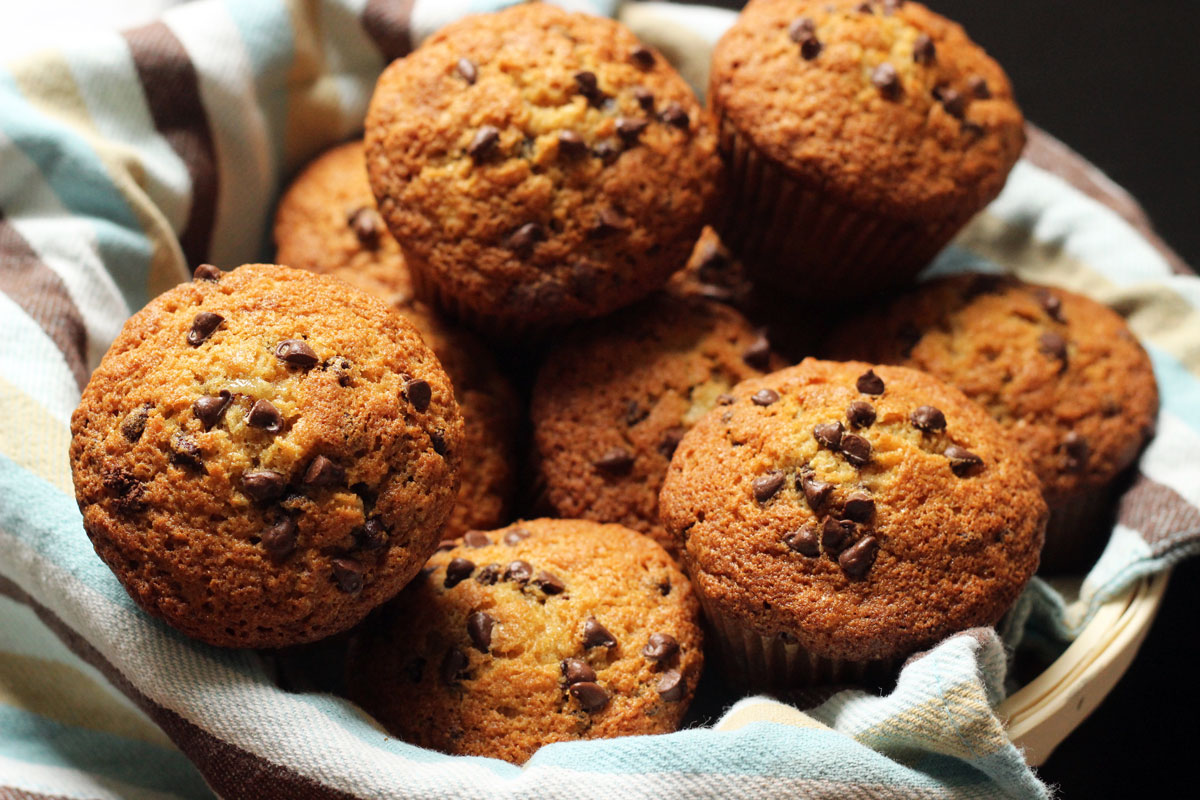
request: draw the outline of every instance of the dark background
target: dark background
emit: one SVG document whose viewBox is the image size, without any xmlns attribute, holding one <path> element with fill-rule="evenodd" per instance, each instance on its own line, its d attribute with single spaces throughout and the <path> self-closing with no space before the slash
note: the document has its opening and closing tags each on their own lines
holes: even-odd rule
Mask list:
<svg viewBox="0 0 1200 800">
<path fill-rule="evenodd" d="M 1200 1 L 1187 0 L 926 0 L 926 5 L 963 24 L 969 34 L 1006 68 L 1027 118 L 1075 149 L 1138 199 L 1167 243 L 1195 269 L 1200 261 Z M 1197 616 L 1200 605 L 1200 564 L 1195 559 L 1175 570 L 1160 613 L 1134 664 L 1099 709 L 1065 741 L 1038 772 L 1046 782 L 1058 785 L 1063 798 L 1105 798 L 1125 795 L 1134 786 L 1143 798 L 1200 796 L 1191 772 L 1200 738 L 1200 683 L 1197 679 L 1200 651 Z M 709 0 L 714 4 L 739 9 L 739 0 Z"/>
</svg>

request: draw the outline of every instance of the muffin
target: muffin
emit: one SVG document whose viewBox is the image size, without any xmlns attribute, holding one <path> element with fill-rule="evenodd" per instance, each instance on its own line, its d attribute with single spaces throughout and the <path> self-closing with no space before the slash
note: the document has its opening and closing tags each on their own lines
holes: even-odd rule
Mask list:
<svg viewBox="0 0 1200 800">
<path fill-rule="evenodd" d="M 684 298 L 661 294 L 619 313 L 573 330 L 549 354 L 536 379 L 531 402 L 538 509 L 557 516 L 618 523 L 648 534 L 670 551 L 675 551 L 675 542 L 658 522 L 658 493 L 674 450 L 690 426 L 720 401 L 736 383 L 782 366 L 762 334 L 733 309 L 698 297 Z"/>
<path fill-rule="evenodd" d="M 728 678 L 751 687 L 783 689 L 828 682 L 885 680 L 910 653 L 929 647 L 955 631 L 997 623 L 1036 570 L 1048 511 L 1028 460 L 993 419 L 959 391 L 926 374 L 908 368 L 806 360 L 799 365 L 738 384 L 729 405 L 712 410 L 684 437 L 671 463 L 660 497 L 660 519 L 682 547 L 684 563 L 708 620 Z"/>
<path fill-rule="evenodd" d="M 902 283 L 926 265 L 969 219 L 999 193 L 1024 144 L 1023 119 L 1003 70 L 956 25 L 915 2 L 864 3 L 848 0 L 752 0 L 713 51 L 708 100 L 718 125 L 721 153 L 729 170 L 730 187 L 717 228 L 727 245 L 745 259 L 758 278 L 817 305 L 831 291 L 843 297 Z"/>
<path fill-rule="evenodd" d="M 463 443 L 462 423 L 447 376 L 415 330 L 376 298 L 332 278 L 272 265 L 248 265 L 226 273 L 204 264 L 193 281 L 163 293 L 129 320 L 90 379 L 72 419 L 71 463 L 84 527 L 97 552 L 140 606 L 186 634 L 217 646 L 280 647 L 307 642 L 350 628 L 412 579 L 435 548 L 454 503 Z"/>
<path fill-rule="evenodd" d="M 378 211 L 367 179 L 362 141 L 352 141 L 330 149 L 311 162 L 292 182 L 278 205 L 274 227 L 277 263 L 318 273 L 332 274 L 384 298 L 393 305 L 403 305 L 412 299 L 411 280 L 399 245 L 388 231 Z"/>
<path fill-rule="evenodd" d="M 534 520 L 489 533 L 469 532 L 461 545 L 433 557 L 420 577 L 375 616 L 353 643 L 345 680 L 352 698 L 404 741 L 448 753 L 494 757 L 524 763 L 540 746 L 553 742 L 671 732 L 677 728 L 698 683 L 703 663 L 697 604 L 685 577 L 661 548 L 645 537 L 620 526 L 573 520 Z"/>
<path fill-rule="evenodd" d="M 924 370 L 954 385 L 991 412 L 1033 462 L 1051 512 L 1042 561 L 1044 572 L 1084 568 L 1106 543 L 1116 478 L 1131 465 L 1152 431 L 1159 402 L 1151 360 L 1118 314 L 1091 299 L 1058 288 L 1025 283 L 1005 275 L 965 274 L 933 281 L 847 322 L 831 335 L 827 350 L 835 356 L 904 365 Z"/>
<path fill-rule="evenodd" d="M 603 315 L 647 295 L 684 264 L 717 195 L 720 166 L 714 134 L 688 85 L 663 58 L 615 21 L 536 3 L 517 5 L 497 13 L 471 16 L 442 29 L 408 56 L 391 64 L 378 81 L 366 121 L 367 167 L 371 185 L 388 226 L 401 243 L 418 295 L 471 325 L 496 335 L 519 339 L 575 320 Z"/>
</svg>

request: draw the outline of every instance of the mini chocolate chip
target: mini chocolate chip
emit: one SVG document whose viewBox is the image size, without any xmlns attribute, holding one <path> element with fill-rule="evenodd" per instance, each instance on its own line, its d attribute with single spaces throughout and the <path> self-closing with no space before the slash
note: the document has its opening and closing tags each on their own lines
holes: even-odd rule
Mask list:
<svg viewBox="0 0 1200 800">
<path fill-rule="evenodd" d="M 794 42 L 801 43 L 815 36 L 816 26 L 814 20 L 809 17 L 801 17 L 792 21 L 788 27 L 788 34 L 790 39 Z"/>
<path fill-rule="evenodd" d="M 278 562 L 295 550 L 298 526 L 296 520 L 290 516 L 283 516 L 261 534 L 261 542 L 268 555 Z"/>
<path fill-rule="evenodd" d="M 646 70 L 653 68 L 656 60 L 653 52 L 648 48 L 643 45 L 638 45 L 630 54 L 631 59 L 636 66 L 641 69 Z"/>
<path fill-rule="evenodd" d="M 477 611 L 468 616 L 467 627 L 468 635 L 476 649 L 483 653 L 487 653 L 490 649 L 494 619 L 484 611 Z"/>
<path fill-rule="evenodd" d="M 441 663 L 439 672 L 442 682 L 448 685 L 453 685 L 459 680 L 469 664 L 468 656 L 457 648 L 450 648 L 446 653 Z"/>
<path fill-rule="evenodd" d="M 304 474 L 302 482 L 305 486 L 313 488 L 329 487 L 342 484 L 346 476 L 343 469 L 325 456 L 319 454 L 310 464 Z"/>
<path fill-rule="evenodd" d="M 803 59 L 810 61 L 819 56 L 823 49 L 823 45 L 821 41 L 814 36 L 803 40 L 800 44 L 800 53 Z"/>
<path fill-rule="evenodd" d="M 411 404 L 418 413 L 424 413 L 428 408 L 432 398 L 431 386 L 426 380 L 414 379 L 406 382 L 402 388 L 403 395 L 407 402 Z"/>
<path fill-rule="evenodd" d="M 872 459 L 872 446 L 868 440 L 858 435 L 847 433 L 841 439 L 841 451 L 848 462 L 857 467 L 866 466 Z"/>
<path fill-rule="evenodd" d="M 1062 312 L 1062 303 L 1060 298 L 1042 287 L 1035 292 L 1035 296 L 1039 304 L 1051 319 L 1060 323 L 1065 321 Z"/>
<path fill-rule="evenodd" d="M 444 539 L 439 542 L 436 552 L 445 552 L 453 549 L 458 546 L 458 541 L 451 539 Z"/>
<path fill-rule="evenodd" d="M 332 571 L 338 586 L 344 593 L 355 594 L 361 590 L 364 582 L 364 567 L 358 560 L 347 558 L 338 558 L 332 560 Z"/>
<path fill-rule="evenodd" d="M 1086 468 L 1090 449 L 1087 439 L 1075 431 L 1071 431 L 1063 439 L 1062 447 L 1066 456 L 1066 462 L 1067 470 L 1071 472 L 1081 472 Z"/>
<path fill-rule="evenodd" d="M 221 390 L 218 395 L 204 395 L 197 398 L 193 404 L 193 414 L 201 423 L 205 431 L 209 430 L 220 421 L 232 399 L 232 394 L 226 390 Z"/>
<path fill-rule="evenodd" d="M 566 588 L 565 584 L 562 580 L 552 573 L 543 570 L 538 572 L 532 581 L 533 585 L 538 586 L 546 595 L 554 595 L 561 594 Z"/>
<path fill-rule="evenodd" d="M 589 618 L 585 623 L 583 633 L 582 643 L 584 647 L 589 649 L 602 646 L 607 648 L 611 648 L 617 646 L 617 641 L 613 635 L 600 623 L 593 618 Z"/>
<path fill-rule="evenodd" d="M 514 546 L 524 540 L 529 538 L 531 534 L 526 530 L 522 528 L 513 528 L 505 533 L 502 540 L 505 545 Z"/>
<path fill-rule="evenodd" d="M 561 661 L 560 668 L 566 684 L 570 685 L 581 682 L 588 682 L 595 681 L 597 676 L 593 668 L 584 661 L 580 659 L 569 658 Z"/>
<path fill-rule="evenodd" d="M 128 514 L 137 513 L 145 509 L 144 495 L 145 489 L 143 484 L 125 467 L 107 469 L 103 472 L 102 481 L 105 488 L 115 496 L 117 509 L 119 513 Z"/>
<path fill-rule="evenodd" d="M 859 13 L 870 14 L 874 13 L 872 6 L 870 2 L 861 2 L 856 5 L 854 10 Z"/>
<path fill-rule="evenodd" d="M 202 280 L 216 282 L 222 277 L 222 271 L 213 265 L 205 263 L 197 266 L 193 273 L 193 280 L 198 281 Z"/>
<path fill-rule="evenodd" d="M 648 89 L 641 86 L 637 86 L 632 90 L 632 94 L 635 100 L 644 111 L 653 112 L 655 105 L 655 98 L 653 93 Z"/>
<path fill-rule="evenodd" d="M 1055 331 L 1044 331 L 1039 338 L 1039 349 L 1042 353 L 1060 361 L 1065 365 L 1068 357 L 1067 343 L 1066 339 Z"/>
<path fill-rule="evenodd" d="M 594 239 L 604 238 L 621 231 L 625 220 L 612 210 L 605 208 L 599 211 L 593 219 L 587 230 L 588 236 Z"/>
<path fill-rule="evenodd" d="M 475 563 L 467 559 L 460 557 L 455 557 L 446 566 L 443 586 L 448 589 L 453 587 L 470 577 L 476 567 Z"/>
<path fill-rule="evenodd" d="M 577 73 L 573 76 L 579 90 L 582 94 L 587 95 L 595 94 L 598 90 L 598 83 L 596 75 L 590 71 L 582 71 Z"/>
<path fill-rule="evenodd" d="M 817 524 L 810 520 L 796 530 L 784 535 L 781 540 L 792 550 L 808 557 L 814 557 L 820 554 L 819 546 L 820 536 Z"/>
<path fill-rule="evenodd" d="M 274 352 L 277 358 L 292 366 L 304 369 L 315 367 L 319 360 L 316 354 L 308 344 L 301 339 L 287 339 L 278 344 Z"/>
<path fill-rule="evenodd" d="M 378 244 L 381 236 L 385 229 L 383 221 L 378 212 L 373 208 L 366 206 L 361 206 L 354 209 L 348 214 L 347 221 L 351 229 L 360 243 L 369 248 L 375 248 Z"/>
<path fill-rule="evenodd" d="M 856 522 L 864 523 L 869 521 L 874 514 L 876 509 L 875 500 L 866 492 L 859 491 L 851 494 L 845 499 L 843 512 L 845 517 Z"/>
<path fill-rule="evenodd" d="M 603 141 L 596 144 L 592 149 L 593 155 L 598 158 L 606 165 L 610 164 L 617 160 L 620 154 L 620 150 L 611 142 Z"/>
<path fill-rule="evenodd" d="M 617 118 L 616 127 L 617 134 L 628 148 L 636 145 L 641 134 L 649 124 L 649 121 L 643 118 L 623 117 Z"/>
<path fill-rule="evenodd" d="M 759 332 L 758 336 L 745 350 L 742 357 L 744 362 L 749 366 L 760 371 L 766 371 L 770 365 L 771 346 L 768 338 L 763 332 Z"/>
<path fill-rule="evenodd" d="M 242 476 L 241 483 L 243 492 L 253 500 L 259 502 L 274 500 L 282 496 L 287 484 L 286 476 L 276 471 L 267 469 L 259 469 L 245 472 Z"/>
<path fill-rule="evenodd" d="M 832 517 L 826 517 L 823 524 L 821 534 L 821 543 L 826 552 L 836 556 L 850 544 L 857 530 L 857 525 L 851 520 L 839 520 Z"/>
<path fill-rule="evenodd" d="M 273 404 L 263 398 L 253 404 L 245 419 L 247 425 L 264 430 L 270 433 L 277 433 L 281 430 L 283 423 L 282 415 Z"/>
<path fill-rule="evenodd" d="M 630 472 L 634 463 L 634 456 L 624 448 L 614 447 L 606 451 L 600 458 L 593 462 L 594 468 L 610 476 L 626 475 Z"/>
<path fill-rule="evenodd" d="M 776 402 L 780 399 L 780 395 L 775 390 L 768 388 L 757 390 L 751 397 L 751 401 L 755 404 L 761 406 L 769 406 Z"/>
<path fill-rule="evenodd" d="M 558 136 L 558 152 L 564 157 L 573 159 L 578 158 L 587 153 L 588 149 L 586 142 L 581 135 L 574 131 L 561 131 Z"/>
<path fill-rule="evenodd" d="M 606 706 L 610 699 L 609 692 L 595 682 L 587 681 L 570 684 L 569 689 L 570 694 L 577 699 L 583 709 L 589 712 L 597 711 Z"/>
<path fill-rule="evenodd" d="M 467 531 L 462 538 L 463 544 L 468 547 L 475 548 L 480 548 L 492 545 L 491 539 L 484 533 L 480 531 Z"/>
<path fill-rule="evenodd" d="M 659 116 L 659 119 L 666 124 L 687 131 L 690 125 L 690 117 L 680 103 L 673 101 L 666 106 Z"/>
<path fill-rule="evenodd" d="M 467 147 L 467 151 L 474 161 L 479 162 L 492 154 L 498 145 L 500 137 L 500 132 L 496 127 L 489 125 L 483 125 L 476 133 Z"/>
<path fill-rule="evenodd" d="M 852 427 L 858 428 L 869 427 L 876 421 L 876 409 L 869 403 L 862 400 L 855 400 L 849 404 L 846 412 L 847 418 Z"/>
<path fill-rule="evenodd" d="M 922 33 L 915 39 L 913 47 L 913 59 L 915 63 L 926 65 L 930 64 L 936 59 L 936 47 L 932 39 L 928 34 Z"/>
<path fill-rule="evenodd" d="M 846 549 L 838 557 L 838 562 L 842 569 L 849 577 L 857 579 L 862 578 L 874 563 L 879 547 L 877 540 L 872 536 L 868 535 Z"/>
<path fill-rule="evenodd" d="M 198 346 L 208 339 L 224 321 L 224 317 L 216 313 L 204 311 L 199 313 L 194 317 L 192 325 L 186 337 L 189 345 Z"/>
<path fill-rule="evenodd" d="M 496 563 L 490 563 L 481 568 L 475 577 L 475 580 L 482 585 L 493 585 L 499 580 L 501 573 L 501 566 Z"/>
<path fill-rule="evenodd" d="M 889 62 L 883 62 L 874 69 L 871 75 L 871 82 L 880 91 L 881 95 L 890 100 L 897 100 L 901 93 L 901 83 L 899 75 L 895 67 Z"/>
<path fill-rule="evenodd" d="M 946 419 L 942 411 L 933 406 L 923 405 L 914 410 L 910 416 L 910 420 L 913 426 L 925 432 L 935 432 L 945 430 L 947 425 Z"/>
<path fill-rule="evenodd" d="M 476 63 L 464 57 L 458 60 L 456 64 L 456 69 L 459 75 L 465 80 L 468 85 L 472 85 L 477 81 L 478 73 Z"/>
<path fill-rule="evenodd" d="M 175 433 L 170 439 L 171 455 L 171 461 L 180 465 L 199 469 L 203 467 L 202 453 L 194 439 L 181 431 Z"/>
<path fill-rule="evenodd" d="M 810 471 L 801 472 L 799 480 L 799 487 L 802 491 L 811 509 L 815 512 L 827 503 L 834 490 L 833 484 L 816 479 L 815 475 Z"/>
<path fill-rule="evenodd" d="M 503 575 L 503 579 L 521 584 L 528 583 L 533 573 L 532 566 L 527 562 L 523 560 L 514 560 L 508 564 Z"/>
<path fill-rule="evenodd" d="M 648 643 L 642 648 L 642 655 L 649 660 L 660 662 L 670 659 L 679 651 L 679 645 L 677 640 L 669 634 L 663 633 L 654 633 L 649 636 Z"/>
<path fill-rule="evenodd" d="M 687 429 L 681 426 L 674 426 L 665 430 L 657 448 L 659 453 L 668 459 L 672 458 L 684 436 L 686 435 Z"/>
<path fill-rule="evenodd" d="M 715 401 L 717 405 L 731 405 L 737 400 L 732 394 L 722 393 L 717 396 Z"/>
<path fill-rule="evenodd" d="M 752 484 L 752 489 L 756 500 L 760 503 L 765 503 L 777 494 L 785 482 L 785 474 L 780 471 L 771 471 L 764 475 L 755 478 Z"/>
<path fill-rule="evenodd" d="M 982 458 L 970 451 L 960 446 L 951 444 L 944 450 L 943 455 L 949 460 L 952 471 L 960 477 L 966 476 L 975 468 L 983 464 Z"/>
<path fill-rule="evenodd" d="M 124 438 L 131 443 L 137 442 L 143 435 L 150 411 L 152 407 L 148 405 L 143 405 L 130 412 L 121 422 L 120 429 Z M 206 431 L 210 426 L 205 426 Z"/>
<path fill-rule="evenodd" d="M 882 379 L 871 368 L 867 372 L 859 376 L 856 381 L 856 387 L 858 391 L 864 394 L 876 396 L 884 393 L 885 389 L 885 385 Z"/>
<path fill-rule="evenodd" d="M 446 445 L 443 432 L 440 430 L 428 432 L 432 449 L 440 456 L 446 455 Z"/>
<path fill-rule="evenodd" d="M 988 83 L 982 76 L 976 75 L 972 75 L 967 80 L 966 85 L 969 92 L 975 97 L 979 99 L 988 99 L 992 96 Z"/>
<path fill-rule="evenodd" d="M 663 672 L 656 685 L 656 690 L 663 700 L 670 702 L 676 702 L 684 698 L 686 686 L 679 671 L 673 669 Z"/>
<path fill-rule="evenodd" d="M 844 433 L 844 427 L 840 421 L 817 424 L 813 429 L 813 435 L 819 444 L 831 450 L 836 451 L 839 449 Z"/>
<path fill-rule="evenodd" d="M 370 517 L 364 524 L 357 534 L 358 546 L 365 551 L 373 551 L 382 548 L 386 543 L 390 532 L 378 517 Z"/>
<path fill-rule="evenodd" d="M 533 253 L 534 247 L 537 243 L 545 239 L 545 232 L 539 224 L 530 222 L 523 225 L 516 229 L 506 240 L 506 247 L 514 251 L 522 257 L 528 257 Z"/>
<path fill-rule="evenodd" d="M 934 97 L 939 100 L 947 112 L 954 117 L 961 119 L 965 113 L 967 101 L 965 97 L 957 90 L 949 87 L 939 87 L 934 90 Z"/>
</svg>

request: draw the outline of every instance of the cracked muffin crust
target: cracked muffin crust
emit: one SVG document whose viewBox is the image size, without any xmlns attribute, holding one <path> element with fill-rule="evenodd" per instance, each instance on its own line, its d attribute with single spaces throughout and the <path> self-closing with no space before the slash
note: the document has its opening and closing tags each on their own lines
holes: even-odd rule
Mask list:
<svg viewBox="0 0 1200 800">
<path fill-rule="evenodd" d="M 575 328 L 551 351 L 540 370 L 532 393 L 531 410 L 539 501 L 557 516 L 619 523 L 648 534 L 674 554 L 675 541 L 658 522 L 658 494 L 673 452 L 687 430 L 741 381 L 784 365 L 772 355 L 768 340 L 735 310 L 708 300 L 659 294 L 614 316 Z"/>
<path fill-rule="evenodd" d="M 472 325 L 512 336 L 607 313 L 650 293 L 683 265 L 717 194 L 720 164 L 708 122 L 689 87 L 667 62 L 615 21 L 532 3 L 464 19 L 437 32 L 411 54 L 387 67 L 377 85 L 366 120 L 367 171 L 383 217 L 403 247 L 419 294 Z"/>
<path fill-rule="evenodd" d="M 959 391 L 926 374 L 906 368 L 806 360 L 799 365 L 738 384 L 729 403 L 710 412 L 684 437 L 671 463 L 660 499 L 661 522 L 680 540 L 686 568 L 715 632 L 716 645 L 734 679 L 760 686 L 791 686 L 885 674 L 907 655 L 958 630 L 997 622 L 1036 570 L 1047 511 L 1029 462 L 991 418 Z"/>
<path fill-rule="evenodd" d="M 964 274 L 932 281 L 842 324 L 831 335 L 826 348 L 834 357 L 855 358 L 918 368 L 953 384 L 992 414 L 1031 459 L 1052 514 L 1043 566 L 1053 568 L 1072 565 L 1073 554 L 1098 532 L 1100 519 L 1111 506 L 1108 487 L 1135 459 L 1152 432 L 1158 407 L 1157 386 L 1149 357 L 1119 314 L 1087 297 L 1054 287 L 1031 284 L 1004 275 Z"/>
<path fill-rule="evenodd" d="M 412 300 L 411 279 L 399 245 L 391 235 L 378 211 L 367 178 L 363 144 L 360 140 L 345 143 L 326 151 L 313 160 L 292 182 L 278 205 L 273 232 L 277 248 L 276 263 L 319 273 L 332 274 L 382 297 L 392 306 L 399 306 Z"/>
<path fill-rule="evenodd" d="M 462 423 L 446 374 L 414 329 L 376 298 L 335 279 L 273 265 L 247 265 L 226 273 L 204 264 L 193 281 L 167 291 L 131 317 L 93 375 L 72 418 L 71 458 L 77 498 L 92 545 L 138 604 L 188 635 L 222 647 L 282 647 L 316 640 L 353 626 L 414 576 L 434 549 L 455 500 L 463 442 Z"/>
<path fill-rule="evenodd" d="M 796 294 L 836 285 L 839 292 L 866 294 L 879 285 L 902 283 L 932 258 L 965 222 L 999 193 L 1025 142 L 1023 119 L 1003 70 L 955 24 L 915 2 L 834 0 L 752 0 L 714 50 L 708 98 L 720 130 L 721 152 L 730 167 L 732 191 L 719 229 L 724 240 L 767 280 Z"/>
<path fill-rule="evenodd" d="M 531 520 L 489 533 L 474 531 L 431 558 L 422 575 L 359 631 L 346 669 L 350 696 L 404 741 L 449 753 L 488 756 L 523 764 L 543 743 L 669 732 L 677 729 L 699 680 L 703 662 L 697 603 L 686 578 L 666 553 L 651 540 L 624 527 L 576 520 Z"/>
</svg>

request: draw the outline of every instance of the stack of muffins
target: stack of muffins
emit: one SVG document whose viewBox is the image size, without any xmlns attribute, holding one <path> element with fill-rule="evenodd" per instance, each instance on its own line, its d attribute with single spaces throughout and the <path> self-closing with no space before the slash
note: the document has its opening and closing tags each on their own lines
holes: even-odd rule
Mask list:
<svg viewBox="0 0 1200 800">
<path fill-rule="evenodd" d="M 866 299 L 907 283 L 1001 188 L 1024 143 L 1023 122 L 1003 71 L 953 23 L 910 1 L 753 0 L 714 51 L 708 110 L 661 55 L 616 22 L 531 3 L 451 24 L 382 73 L 366 119 L 365 138 L 322 154 L 292 182 L 275 216 L 279 265 L 207 266 L 133 316 L 95 373 L 74 416 L 71 454 L 78 499 L 93 546 L 142 607 L 188 634 L 216 646 L 282 648 L 351 632 L 344 691 L 400 738 L 447 752 L 524 761 L 547 742 L 676 730 L 696 691 L 707 649 L 728 685 L 782 691 L 821 684 L 889 681 L 905 658 L 958 630 L 997 623 L 1041 564 L 1072 569 L 1103 536 L 1108 497 L 1151 433 L 1158 399 L 1149 360 L 1118 315 L 1073 293 L 990 275 L 960 276 Z M 822 347 L 822 311 L 850 307 Z"/>
</svg>

